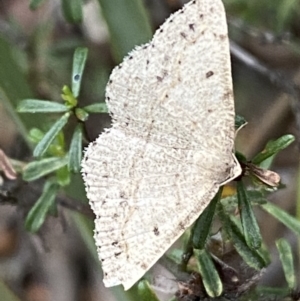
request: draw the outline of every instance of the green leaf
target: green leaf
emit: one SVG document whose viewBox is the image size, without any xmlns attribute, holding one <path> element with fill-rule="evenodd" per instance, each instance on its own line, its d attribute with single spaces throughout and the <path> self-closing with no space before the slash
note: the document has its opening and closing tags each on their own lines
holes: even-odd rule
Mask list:
<svg viewBox="0 0 300 301">
<path fill-rule="evenodd" d="M 80 23 L 82 20 L 83 16 L 82 7 L 83 5 L 82 0 L 61 0 L 62 2 L 62 7 L 64 16 L 66 20 L 70 23 Z"/>
<path fill-rule="evenodd" d="M 0 101 L 7 111 L 16 125 L 16 128 L 26 141 L 28 146 L 31 148 L 32 146 L 28 138 L 28 132 L 31 127 L 41 127 L 47 120 L 47 116 L 42 116 L 42 114 L 36 114 L 33 119 L 32 116 L 28 114 L 18 114 L 15 109 L 21 99 L 31 98 L 33 94 L 27 82 L 28 80 L 25 76 L 23 71 L 20 66 L 20 62 L 16 61 L 21 57 L 25 57 L 27 54 L 18 48 L 13 46 L 13 43 L 9 42 L 2 37 L 4 36 L 0 34 Z"/>
<path fill-rule="evenodd" d="M 81 171 L 80 170 L 80 166 L 82 157 L 82 125 L 78 124 L 75 130 L 71 141 L 69 153 L 69 161 L 68 166 L 70 171 L 77 172 Z"/>
<path fill-rule="evenodd" d="M 35 204 L 31 209 L 28 214 L 26 218 L 25 225 L 26 229 L 31 232 L 35 232 L 39 230 L 40 226 L 41 227 L 45 220 L 49 209 L 52 205 L 56 197 L 57 193 L 59 189 L 59 185 L 55 183 L 48 181 L 47 181 L 44 186 L 42 194 Z"/>
<path fill-rule="evenodd" d="M 260 206 L 266 211 L 272 215 L 287 227 L 297 234 L 298 235 L 300 235 L 300 221 L 286 212 L 285 211 L 269 202 Z"/>
<path fill-rule="evenodd" d="M 44 1 L 45 3 L 45 0 L 30 0 L 30 2 L 29 6 L 31 10 L 35 10 L 36 9 L 40 6 L 41 6 Z"/>
<path fill-rule="evenodd" d="M 123 58 L 130 51 L 137 45 L 140 45 L 147 42 L 151 39 L 152 35 L 151 25 L 145 8 L 142 1 L 138 0 L 98 0 L 100 4 L 102 13 L 107 23 L 110 34 L 110 40 L 112 45 L 113 53 L 116 62 L 120 62 Z"/>
<path fill-rule="evenodd" d="M 235 115 L 235 129 L 238 130 L 247 124 L 247 122 L 245 118 L 239 115 Z"/>
<path fill-rule="evenodd" d="M 209 253 L 204 249 L 200 250 L 195 250 L 195 255 L 197 259 L 197 265 L 201 275 L 205 289 L 208 295 L 213 298 L 216 297 L 220 296 L 223 290 L 223 285 L 218 273 L 213 262 Z"/>
<path fill-rule="evenodd" d="M 262 204 L 266 204 L 268 202 L 266 196 L 264 192 L 259 190 L 248 190 L 247 192 L 246 190 L 247 197 L 250 201 L 253 204 L 257 204 L 261 205 Z"/>
<path fill-rule="evenodd" d="M 78 100 L 77 102 L 77 98 L 74 97 L 73 93 L 67 85 L 64 85 L 62 89 L 63 94 L 61 94 L 62 99 L 72 108 L 76 106 L 77 106 Z"/>
<path fill-rule="evenodd" d="M 67 164 L 56 171 L 56 178 L 59 185 L 63 187 L 69 185 L 70 183 L 70 174 Z"/>
<path fill-rule="evenodd" d="M 47 150 L 52 142 L 66 124 L 70 116 L 70 112 L 66 112 L 60 119 L 56 121 L 40 142 L 39 142 L 34 150 L 33 155 L 36 157 L 42 156 Z"/>
<path fill-rule="evenodd" d="M 289 243 L 284 239 L 280 239 L 276 241 L 276 245 L 279 252 L 280 259 L 282 264 L 286 280 L 290 289 L 295 289 L 296 283 L 296 278 L 294 269 L 293 256 L 291 247 Z"/>
<path fill-rule="evenodd" d="M 87 120 L 89 116 L 89 115 L 84 109 L 80 108 L 76 108 L 75 110 L 75 114 L 78 119 L 83 122 Z"/>
<path fill-rule="evenodd" d="M 139 281 L 137 289 L 139 297 L 138 301 L 159 301 L 159 300 L 154 291 L 149 284 L 147 280 L 143 280 Z"/>
<path fill-rule="evenodd" d="M 263 161 L 276 154 L 290 145 L 295 139 L 296 138 L 292 135 L 288 134 L 281 137 L 274 141 L 272 141 L 268 142 L 264 150 L 262 151 L 253 158 L 252 161 L 253 164 L 258 165 L 262 163 Z"/>
<path fill-rule="evenodd" d="M 241 220 L 244 234 L 247 245 L 251 248 L 258 249 L 261 247 L 262 239 L 260 232 L 260 230 L 253 212 L 251 203 L 249 201 L 246 190 L 242 181 L 242 180 L 238 181 L 237 182 L 237 194 L 240 212 L 241 214 Z"/>
<path fill-rule="evenodd" d="M 106 103 L 96 103 L 89 105 L 82 108 L 87 112 L 92 113 L 108 113 L 108 109 Z"/>
<path fill-rule="evenodd" d="M 44 131 L 43 133 L 40 129 L 34 128 L 32 128 L 29 132 L 29 139 L 36 144 L 44 137 Z"/>
<path fill-rule="evenodd" d="M 289 299 L 284 299 L 292 292 L 286 287 L 281 287 L 283 288 L 277 287 L 270 287 L 262 286 L 258 286 L 255 288 L 255 292 L 259 295 L 257 296 L 263 296 L 267 298 L 262 300 L 279 300 L 292 301 Z M 254 300 L 259 300 L 258 298 Z"/>
<path fill-rule="evenodd" d="M 40 113 L 61 112 L 65 112 L 69 110 L 69 108 L 63 104 L 55 102 L 43 100 L 33 99 L 23 99 L 19 104 L 16 110 L 20 113 L 35 113 L 39 112 Z"/>
<path fill-rule="evenodd" d="M 79 95 L 82 77 L 87 57 L 88 52 L 88 48 L 77 48 L 75 51 L 73 60 L 72 79 L 72 91 L 75 98 L 77 98 Z"/>
<path fill-rule="evenodd" d="M 176 263 L 178 265 L 180 265 L 182 262 L 182 258 L 184 255 L 184 250 L 176 248 L 172 248 L 171 250 L 167 252 L 166 256 L 172 261 Z"/>
<path fill-rule="evenodd" d="M 266 266 L 266 259 L 262 257 L 261 253 L 254 249 L 249 248 L 243 235 L 240 228 L 234 223 L 232 219 L 228 217 L 228 216 L 221 205 L 219 207 L 218 213 L 223 225 L 223 227 L 228 236 L 231 238 L 236 250 L 247 264 L 257 270 L 260 270 Z"/>
<path fill-rule="evenodd" d="M 197 220 L 193 228 L 192 234 L 192 238 L 193 244 L 196 249 L 203 249 L 205 246 L 205 244 L 211 228 L 211 226 L 215 212 L 216 206 L 218 202 L 221 198 L 222 193 L 222 189 L 221 187 L 216 195 L 203 212 Z"/>
<path fill-rule="evenodd" d="M 57 170 L 62 167 L 68 164 L 68 158 L 66 157 L 51 157 L 53 158 L 48 158 L 37 161 L 30 162 L 30 163 L 25 166 L 23 173 L 23 178 L 24 180 L 29 182 L 35 180 L 44 176 L 52 172 Z"/>
</svg>

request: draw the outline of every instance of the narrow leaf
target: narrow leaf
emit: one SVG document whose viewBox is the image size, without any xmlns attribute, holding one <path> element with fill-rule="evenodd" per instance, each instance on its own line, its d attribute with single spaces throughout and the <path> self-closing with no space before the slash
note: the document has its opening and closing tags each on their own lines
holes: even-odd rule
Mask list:
<svg viewBox="0 0 300 301">
<path fill-rule="evenodd" d="M 77 48 L 75 51 L 73 60 L 72 79 L 72 91 L 75 98 L 77 98 L 79 95 L 82 77 L 87 57 L 88 52 L 88 48 Z"/>
<path fill-rule="evenodd" d="M 108 113 L 108 109 L 106 103 L 96 103 L 89 105 L 82 108 L 87 112 L 92 113 Z"/>
<path fill-rule="evenodd" d="M 44 222 L 47 215 L 47 213 L 49 209 L 52 205 L 59 189 L 59 185 L 55 183 L 49 181 L 45 183 L 44 188 L 42 194 L 35 204 L 29 212 L 26 218 L 25 225 L 26 229 L 31 232 L 37 232 Z"/>
<path fill-rule="evenodd" d="M 69 155 L 69 161 L 68 166 L 70 171 L 77 172 L 81 171 L 80 170 L 80 166 L 82 157 L 82 125 L 78 124 L 75 130 L 71 141 Z"/>
<path fill-rule="evenodd" d="M 159 301 L 159 299 L 156 295 L 154 291 L 149 284 L 147 280 L 142 280 L 140 281 L 139 281 L 137 289 L 139 297 L 138 301 Z"/>
<path fill-rule="evenodd" d="M 247 244 L 250 248 L 259 249 L 261 245 L 262 241 L 262 236 L 261 238 L 260 230 L 253 212 L 251 203 L 250 203 L 243 183 L 240 179 L 240 181 L 237 181 L 237 194 L 239 207 L 241 215 L 241 220 L 245 239 L 247 243 Z"/>
<path fill-rule="evenodd" d="M 221 198 L 222 193 L 222 189 L 221 187 L 216 195 L 203 212 L 197 220 L 193 228 L 192 234 L 192 238 L 193 244 L 196 249 L 203 249 L 210 231 L 217 203 Z"/>
<path fill-rule="evenodd" d="M 266 261 L 258 251 L 254 249 L 249 248 L 243 235 L 240 229 L 229 217 L 220 205 L 218 213 L 223 225 L 223 227 L 228 236 L 231 237 L 233 243 L 237 251 L 247 264 L 257 270 L 260 270 L 266 266 Z"/>
<path fill-rule="evenodd" d="M 288 286 L 290 289 L 294 289 L 296 285 L 296 278 L 294 269 L 293 256 L 291 247 L 289 243 L 284 239 L 280 239 L 276 241 L 276 245 L 279 252 L 280 259 L 282 264 L 285 276 Z"/>
<path fill-rule="evenodd" d="M 43 138 L 44 134 L 44 132 L 40 131 L 42 130 L 36 128 L 32 128 L 29 132 L 29 137 L 30 141 L 34 142 L 36 144 Z"/>
<path fill-rule="evenodd" d="M 59 185 L 63 187 L 69 185 L 70 183 L 70 174 L 67 164 L 56 171 L 56 179 Z"/>
<path fill-rule="evenodd" d="M 43 116 L 42 114 L 36 114 L 33 119 L 32 116 L 28 114 L 19 114 L 15 111 L 20 99 L 31 98 L 33 94 L 30 88 L 23 69 L 20 65 L 20 58 L 26 57 L 26 50 L 22 50 L 9 39 L 12 37 L 8 37 L 9 41 L 4 38 L 5 35 L 1 34 L 0 38 L 0 99 L 1 105 L 6 109 L 16 126 L 16 128 L 26 141 L 28 146 L 31 150 L 32 146 L 28 139 L 28 130 L 33 127 L 41 127 L 47 120 L 47 116 Z"/>
<path fill-rule="evenodd" d="M 66 85 L 64 85 L 62 89 L 63 94 L 62 92 L 61 96 L 62 98 L 67 104 L 69 106 L 72 108 L 76 106 L 77 106 L 78 102 L 77 98 L 74 97 L 73 93 L 70 88 Z"/>
<path fill-rule="evenodd" d="M 64 16 L 66 20 L 70 23 L 80 23 L 82 20 L 83 16 L 82 7 L 83 5 L 82 0 L 62 0 L 62 7 Z"/>
<path fill-rule="evenodd" d="M 30 2 L 29 6 L 31 10 L 35 10 L 36 9 L 40 6 L 41 6 L 44 1 L 45 3 L 45 0 L 30 0 Z"/>
<path fill-rule="evenodd" d="M 75 114 L 78 119 L 83 122 L 87 120 L 89 116 L 89 115 L 84 109 L 80 108 L 76 108 L 75 110 Z"/>
<path fill-rule="evenodd" d="M 298 235 L 300 235 L 300 221 L 286 212 L 280 208 L 268 202 L 268 203 L 261 205 L 262 208 L 272 215 L 287 227 L 297 234 Z"/>
<path fill-rule="evenodd" d="M 45 100 L 31 99 L 23 99 L 19 104 L 16 110 L 20 113 L 40 113 L 61 112 L 65 112 L 69 110 L 68 107 L 63 104 L 55 102 Z"/>
<path fill-rule="evenodd" d="M 66 157 L 51 157 L 53 158 L 49 158 L 43 159 L 39 161 L 34 161 L 26 165 L 23 172 L 23 179 L 26 181 L 32 181 L 42 177 L 43 176 L 48 174 L 64 166 L 68 163 L 68 158 Z"/>
<path fill-rule="evenodd" d="M 252 163 L 258 165 L 263 162 L 263 161 L 276 154 L 290 145 L 295 139 L 296 138 L 292 135 L 288 134 L 281 137 L 274 141 L 272 141 L 268 142 L 264 150 L 262 151 L 258 154 L 252 159 Z"/>
<path fill-rule="evenodd" d="M 195 255 L 197 259 L 197 262 L 198 268 L 202 277 L 203 282 L 205 289 L 207 293 L 211 298 L 220 296 L 223 290 L 223 285 L 218 273 L 209 253 L 204 249 L 201 250 L 199 250 L 195 251 Z"/>
<path fill-rule="evenodd" d="M 39 142 L 34 150 L 33 155 L 36 157 L 42 156 L 47 150 L 52 142 L 58 134 L 60 130 L 64 127 L 68 120 L 70 116 L 70 114 L 71 113 L 67 112 L 61 118 L 55 122 L 48 132 L 47 132 L 41 141 Z"/>
<path fill-rule="evenodd" d="M 291 290 L 287 287 L 269 287 L 260 285 L 255 288 L 256 295 L 257 293 L 257 298 L 253 299 L 253 298 L 250 299 L 255 300 L 260 300 L 258 299 L 262 296 L 264 296 L 264 299 L 262 300 L 279 300 L 292 301 L 292 299 L 286 297 L 291 296 Z"/>
</svg>

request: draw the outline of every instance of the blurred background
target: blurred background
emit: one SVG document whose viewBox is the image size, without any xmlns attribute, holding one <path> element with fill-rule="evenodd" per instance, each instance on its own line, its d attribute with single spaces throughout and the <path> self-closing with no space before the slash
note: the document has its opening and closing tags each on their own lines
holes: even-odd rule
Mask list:
<svg viewBox="0 0 300 301">
<path fill-rule="evenodd" d="M 88 48 L 89 52 L 79 100 L 80 106 L 104 101 L 104 89 L 111 70 L 134 47 L 150 40 L 153 33 L 171 13 L 182 7 L 186 1 L 176 0 L 60 0 L 42 1 L 0 0 L 0 147 L 8 157 L 23 162 L 32 161 L 32 144 L 28 138 L 29 129 L 36 128 L 46 132 L 56 119 L 57 115 L 17 114 L 15 108 L 21 99 L 32 98 L 60 101 L 62 85 L 70 85 L 73 54 L 76 47 L 83 46 Z M 298 181 L 299 171 L 300 97 L 299 93 L 300 71 L 300 2 L 295 0 L 224 0 L 228 21 L 231 46 L 236 112 L 248 121 L 248 125 L 239 132 L 236 141 L 236 148 L 250 160 L 271 139 L 275 139 L 286 133 L 294 134 L 297 140 L 275 159 L 272 169 L 280 174 L 286 187 L 269 195 L 272 202 L 299 218 L 300 214 Z M 56 214 L 49 215 L 41 229 L 35 234 L 28 233 L 23 226 L 26 215 L 41 193 L 41 181 L 28 184 L 19 179 L 10 181 L 2 174 L 0 182 L 0 300 L 56 301 L 137 300 L 134 291 L 126 293 L 120 288 L 107 289 L 103 287 L 101 270 L 92 240 L 93 218 L 88 206 L 80 176 L 73 174 L 71 183 L 60 196 Z M 297 265 L 299 259 L 297 238 L 274 219 L 261 210 L 256 212 L 264 239 L 272 255 L 272 263 L 261 280 L 262 284 L 270 286 L 284 286 L 284 280 L 274 245 L 275 238 L 284 237 L 293 245 Z M 93 141 L 104 128 L 110 126 L 110 119 L 107 113 L 91 114 L 86 126 L 88 140 Z M 69 141 L 75 124 L 69 123 L 65 132 L 65 141 Z"/>
</svg>

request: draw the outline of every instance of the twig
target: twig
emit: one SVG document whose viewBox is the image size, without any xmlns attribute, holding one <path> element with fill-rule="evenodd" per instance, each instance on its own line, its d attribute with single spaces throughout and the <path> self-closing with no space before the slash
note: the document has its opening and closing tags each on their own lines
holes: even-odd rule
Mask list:
<svg viewBox="0 0 300 301">
<path fill-rule="evenodd" d="M 0 189 L 0 203 L 4 203 L 12 205 L 18 205 L 18 199 L 14 195 L 17 191 L 21 191 L 21 187 L 24 185 L 24 181 L 17 177 L 17 172 L 20 173 L 25 165 L 25 163 L 20 161 L 14 160 L 10 158 L 0 149 L 0 169 L 9 180 L 16 180 L 14 186 L 11 191 L 7 189 Z M 89 206 L 84 204 L 80 203 L 76 200 L 64 195 L 58 195 L 56 199 L 58 204 L 61 206 L 80 213 L 88 217 L 89 218 L 94 219 L 95 217 Z M 31 189 L 37 194 L 42 194 L 41 186 L 31 185 Z"/>
</svg>

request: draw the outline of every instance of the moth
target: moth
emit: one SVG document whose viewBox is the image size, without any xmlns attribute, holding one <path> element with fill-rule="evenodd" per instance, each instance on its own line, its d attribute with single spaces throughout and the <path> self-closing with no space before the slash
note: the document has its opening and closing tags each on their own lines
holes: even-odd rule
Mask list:
<svg viewBox="0 0 300 301">
<path fill-rule="evenodd" d="M 233 153 L 235 132 L 234 125 L 234 105 L 228 35 L 225 12 L 221 0 L 193 0 L 169 17 L 157 31 L 150 42 L 133 50 L 111 73 L 106 89 L 106 101 L 112 120 L 112 127 L 106 130 L 92 143 L 87 147 L 82 164 L 82 172 L 90 205 L 96 215 L 94 237 L 104 274 L 104 284 L 108 287 L 122 284 L 126 291 L 145 274 L 166 251 L 200 215 L 221 186 L 238 176 L 242 171 Z"/>
</svg>

